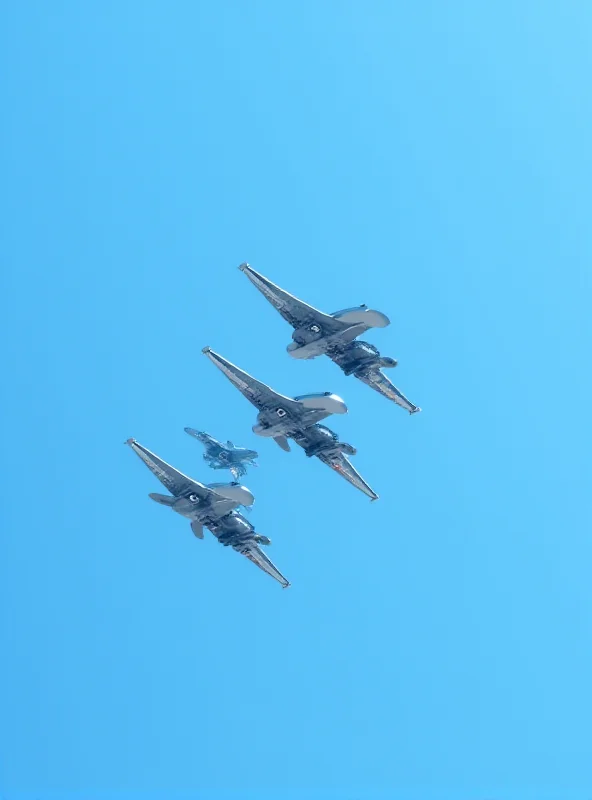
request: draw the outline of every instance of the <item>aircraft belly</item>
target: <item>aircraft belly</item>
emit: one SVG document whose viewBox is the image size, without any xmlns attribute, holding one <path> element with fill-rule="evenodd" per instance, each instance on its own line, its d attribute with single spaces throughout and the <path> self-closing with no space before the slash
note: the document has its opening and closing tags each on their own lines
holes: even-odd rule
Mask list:
<svg viewBox="0 0 592 800">
<path fill-rule="evenodd" d="M 288 353 L 294 358 L 299 359 L 312 359 L 321 355 L 326 354 L 333 349 L 339 349 L 340 347 L 349 343 L 366 330 L 365 326 L 356 324 L 343 330 L 321 338 L 304 345 L 300 345 L 296 342 L 292 342 L 287 348 Z"/>
</svg>

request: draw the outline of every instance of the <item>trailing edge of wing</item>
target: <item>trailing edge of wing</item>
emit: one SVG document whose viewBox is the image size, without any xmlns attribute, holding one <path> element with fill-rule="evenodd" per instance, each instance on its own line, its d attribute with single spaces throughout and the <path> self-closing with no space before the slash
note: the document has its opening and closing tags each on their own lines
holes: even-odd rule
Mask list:
<svg viewBox="0 0 592 800">
<path fill-rule="evenodd" d="M 418 413 L 422 409 L 416 406 L 408 400 L 380 370 L 374 370 L 365 376 L 356 375 L 357 378 L 387 398 L 406 410 L 411 414 Z"/>
</svg>

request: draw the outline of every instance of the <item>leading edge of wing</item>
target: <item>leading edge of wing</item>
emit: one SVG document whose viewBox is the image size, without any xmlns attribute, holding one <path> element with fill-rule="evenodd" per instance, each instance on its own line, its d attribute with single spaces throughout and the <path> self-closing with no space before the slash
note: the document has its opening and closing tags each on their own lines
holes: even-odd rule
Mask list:
<svg viewBox="0 0 592 800">
<path fill-rule="evenodd" d="M 357 378 L 376 391 L 406 410 L 411 414 L 419 413 L 422 409 L 415 405 L 404 396 L 382 371 L 378 370 L 374 370 L 366 376 L 355 375 Z"/>
<path fill-rule="evenodd" d="M 207 487 L 184 474 L 166 462 L 154 453 L 131 437 L 125 442 L 138 456 L 166 488 L 175 496 L 182 496 L 191 490 L 204 497 L 212 492 Z"/>
<path fill-rule="evenodd" d="M 337 456 L 326 456 L 321 453 L 317 456 L 320 460 L 339 474 L 373 501 L 379 499 L 379 497 L 370 486 L 357 471 L 346 456 L 342 452 Z"/>
<path fill-rule="evenodd" d="M 348 323 L 344 323 L 306 303 L 288 292 L 282 289 L 267 278 L 253 269 L 248 263 L 244 262 L 239 266 L 239 270 L 243 272 L 253 284 L 279 312 L 286 321 L 296 329 L 303 327 L 309 323 L 320 322 L 326 332 L 336 332 L 344 330 L 348 327 Z"/>
<path fill-rule="evenodd" d="M 261 409 L 269 403 L 277 402 L 283 405 L 295 404 L 294 400 L 278 393 L 265 384 L 259 381 L 214 351 L 208 346 L 201 350 L 217 368 L 221 370 L 235 387 L 257 408 Z"/>
<path fill-rule="evenodd" d="M 242 554 L 263 571 L 279 582 L 283 588 L 288 588 L 291 584 L 261 549 L 258 545 L 253 543 L 248 545 Z"/>
<path fill-rule="evenodd" d="M 203 502 L 210 500 L 217 515 L 220 516 L 238 507 L 240 503 L 220 494 L 213 489 L 183 474 L 139 443 L 132 437 L 125 442 L 137 454 L 150 470 L 169 491 L 175 497 L 187 497 L 191 494 L 195 494 Z"/>
</svg>

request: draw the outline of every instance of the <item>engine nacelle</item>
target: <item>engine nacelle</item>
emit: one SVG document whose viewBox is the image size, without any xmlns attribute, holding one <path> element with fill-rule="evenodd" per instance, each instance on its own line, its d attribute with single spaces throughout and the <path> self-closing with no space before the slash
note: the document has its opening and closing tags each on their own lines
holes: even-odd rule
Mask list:
<svg viewBox="0 0 592 800">
<path fill-rule="evenodd" d="M 298 360 L 311 360 L 324 353 L 323 341 L 309 343 L 311 344 L 302 345 L 294 341 L 287 346 L 286 350 L 290 356 Z"/>
<path fill-rule="evenodd" d="M 248 488 L 237 483 L 211 483 L 206 486 L 217 494 L 242 506 L 249 506 L 253 505 L 255 498 Z"/>
<path fill-rule="evenodd" d="M 318 441 L 318 442 L 305 449 L 305 453 L 308 458 L 322 454 L 330 454 L 337 455 L 338 453 L 342 453 L 346 455 L 356 455 L 357 449 L 347 443 L 323 441 Z"/>
<path fill-rule="evenodd" d="M 347 407 L 344 401 L 338 396 L 329 392 L 323 393 L 314 393 L 295 397 L 294 400 L 300 403 L 307 408 L 316 409 L 320 409 L 328 414 L 343 414 L 347 413 Z"/>
<path fill-rule="evenodd" d="M 254 529 L 252 525 L 245 519 L 238 515 L 230 515 L 224 519 L 224 524 L 217 527 L 216 534 L 220 543 L 227 545 L 233 545 L 237 542 L 243 540 L 247 540 L 252 536 Z"/>
<path fill-rule="evenodd" d="M 323 337 L 324 333 L 320 325 L 314 322 L 302 328 L 295 329 L 292 335 L 293 341 L 301 345 L 308 344 L 317 340 Z"/>
<path fill-rule="evenodd" d="M 330 453 L 334 454 L 343 453 L 350 455 L 355 455 L 356 451 L 350 444 L 339 442 L 338 436 L 330 429 L 322 425 L 318 424 L 307 430 L 308 445 L 305 448 L 305 452 L 308 457 L 319 455 L 322 453 L 326 454 Z"/>
<path fill-rule="evenodd" d="M 379 366 L 382 368 L 395 368 L 398 364 L 397 360 L 389 357 L 381 357 L 380 359 Z"/>
<path fill-rule="evenodd" d="M 381 312 L 370 309 L 364 304 L 360 306 L 342 310 L 331 314 L 334 318 L 351 325 L 363 325 L 367 328 L 382 328 L 388 326 L 390 322 L 389 318 Z"/>
<path fill-rule="evenodd" d="M 360 340 L 352 342 L 344 348 L 344 352 L 350 360 L 357 360 L 364 361 L 372 359 L 378 360 L 380 357 L 380 352 L 375 346 L 367 342 Z"/>
</svg>

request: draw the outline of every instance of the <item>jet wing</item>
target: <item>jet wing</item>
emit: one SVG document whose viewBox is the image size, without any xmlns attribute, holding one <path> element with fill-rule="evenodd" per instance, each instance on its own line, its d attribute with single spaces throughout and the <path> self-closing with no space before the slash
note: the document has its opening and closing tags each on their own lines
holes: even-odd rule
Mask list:
<svg viewBox="0 0 592 800">
<path fill-rule="evenodd" d="M 206 453 L 208 452 L 215 455 L 227 449 L 225 446 L 208 434 L 206 434 L 190 427 L 185 427 L 184 430 L 187 434 L 198 440 L 206 449 Z"/>
<path fill-rule="evenodd" d="M 335 455 L 327 455 L 320 453 L 317 457 L 325 464 L 330 467 L 367 496 L 373 501 L 379 497 L 357 471 L 346 456 L 342 453 Z"/>
<path fill-rule="evenodd" d="M 318 310 L 285 291 L 251 268 L 249 264 L 245 263 L 238 267 L 261 292 L 289 324 L 296 330 L 316 323 L 323 331 L 325 335 L 341 332 L 347 329 L 350 325 Z"/>
<path fill-rule="evenodd" d="M 179 497 L 194 493 L 201 499 L 205 499 L 213 493 L 202 484 L 183 474 L 132 438 L 126 442 L 159 480 L 175 497 Z"/>
<path fill-rule="evenodd" d="M 421 411 L 419 407 L 410 402 L 380 370 L 372 370 L 366 375 L 362 376 L 355 374 L 357 378 L 378 392 L 406 410 L 411 414 Z"/>
<path fill-rule="evenodd" d="M 241 545 L 240 552 L 263 571 L 279 582 L 282 586 L 282 588 L 286 588 L 290 586 L 289 582 L 281 573 L 273 563 L 256 543 L 252 542 L 245 545 Z"/>
<path fill-rule="evenodd" d="M 189 497 L 189 495 L 196 495 L 200 501 L 211 501 L 218 517 L 238 507 L 239 503 L 219 495 L 213 490 L 185 475 L 163 460 L 132 438 L 125 441 L 159 480 L 171 493 L 175 497 Z"/>
<path fill-rule="evenodd" d="M 252 404 L 260 410 L 276 404 L 288 409 L 293 407 L 295 411 L 302 412 L 302 405 L 297 402 L 274 391 L 268 386 L 257 380 L 215 352 L 210 347 L 205 347 L 202 351 L 226 376 Z"/>
</svg>

